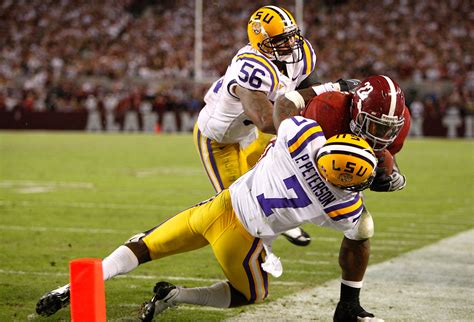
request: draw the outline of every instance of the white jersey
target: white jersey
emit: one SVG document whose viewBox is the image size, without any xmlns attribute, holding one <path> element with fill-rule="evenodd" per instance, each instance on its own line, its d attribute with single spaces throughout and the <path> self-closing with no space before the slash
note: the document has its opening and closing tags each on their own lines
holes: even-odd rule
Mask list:
<svg viewBox="0 0 474 322">
<path fill-rule="evenodd" d="M 254 168 L 240 178 L 229 187 L 233 208 L 239 219 L 251 235 L 270 241 L 280 233 L 305 223 L 312 223 L 322 226 L 326 226 L 348 233 L 355 228 L 363 209 L 362 193 L 343 190 L 329 184 L 319 175 L 315 162 L 315 156 L 320 147 L 326 142 L 322 129 L 315 121 L 298 116 L 283 120 L 278 130 L 277 138 Z"/>
<path fill-rule="evenodd" d="M 249 45 L 243 46 L 233 58 L 224 76 L 215 82 L 208 91 L 204 98 L 205 104 L 199 115 L 197 123 L 199 128 L 203 135 L 217 142 L 227 144 L 244 142 L 250 135 L 254 135 L 256 127 L 245 114 L 240 100 L 234 94 L 233 87 L 237 84 L 247 89 L 265 92 L 269 100 L 273 102 L 281 95 L 295 89 L 314 69 L 316 57 L 310 44 L 305 38 L 303 49 L 303 60 L 293 64 L 286 64 L 286 75 L 269 59 Z"/>
</svg>

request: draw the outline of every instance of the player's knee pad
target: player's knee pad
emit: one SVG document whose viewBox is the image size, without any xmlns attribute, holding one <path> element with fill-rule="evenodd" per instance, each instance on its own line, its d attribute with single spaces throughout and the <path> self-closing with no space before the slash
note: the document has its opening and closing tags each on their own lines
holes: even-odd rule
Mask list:
<svg viewBox="0 0 474 322">
<path fill-rule="evenodd" d="M 125 240 L 124 245 L 131 249 L 137 258 L 140 264 L 150 261 L 151 261 L 151 258 L 148 247 L 146 245 L 142 240 L 142 239 L 146 234 L 142 232 L 143 233 L 138 233 L 132 236 L 126 241 Z"/>
<path fill-rule="evenodd" d="M 360 240 L 367 239 L 371 238 L 374 234 L 374 223 L 371 215 L 368 211 L 368 210 L 364 208 L 363 212 L 360 218 L 359 219 L 359 223 L 357 227 L 357 231 L 355 233 L 355 239 Z"/>
<path fill-rule="evenodd" d="M 145 235 L 145 233 L 141 232 L 142 233 L 138 233 L 132 236 L 127 240 L 126 240 L 124 244 L 132 243 L 133 242 L 137 242 L 142 239 Z"/>
</svg>

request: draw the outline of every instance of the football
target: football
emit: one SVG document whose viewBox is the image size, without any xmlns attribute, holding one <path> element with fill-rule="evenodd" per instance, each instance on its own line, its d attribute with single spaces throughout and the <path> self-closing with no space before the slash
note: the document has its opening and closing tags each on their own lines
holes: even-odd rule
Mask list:
<svg viewBox="0 0 474 322">
<path fill-rule="evenodd" d="M 384 168 L 385 170 L 386 175 L 391 175 L 393 171 L 394 161 L 392 154 L 386 149 L 385 149 L 375 154 L 377 155 L 378 161 L 378 165 L 376 165 L 380 168 Z"/>
</svg>

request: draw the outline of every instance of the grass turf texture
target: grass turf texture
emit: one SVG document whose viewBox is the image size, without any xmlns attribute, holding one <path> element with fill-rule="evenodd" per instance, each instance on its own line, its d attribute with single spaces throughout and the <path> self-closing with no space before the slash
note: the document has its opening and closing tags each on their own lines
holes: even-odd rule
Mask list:
<svg viewBox="0 0 474 322">
<path fill-rule="evenodd" d="M 150 228 L 183 209 L 211 196 L 213 191 L 197 157 L 190 135 L 147 135 L 21 132 L 0 132 L 0 321 L 25 320 L 52 321 L 69 320 L 69 309 L 64 309 L 46 320 L 34 314 L 36 302 L 43 293 L 68 282 L 68 264 L 71 259 L 86 257 L 104 257 L 132 235 Z M 472 140 L 425 140 L 408 140 L 397 161 L 408 180 L 407 189 L 394 193 L 366 193 L 366 203 L 375 220 L 376 234 L 372 242 L 371 264 L 380 262 L 473 227 L 472 207 L 474 174 L 474 144 Z M 188 287 L 208 285 L 224 278 L 209 246 L 197 251 L 168 258 L 143 265 L 125 277 L 116 278 L 106 283 L 107 316 L 109 321 L 135 320 L 140 303 L 150 297 L 154 283 L 162 279 Z M 274 247 L 284 266 L 284 275 L 278 279 L 271 278 L 269 301 L 322 283 L 339 276 L 337 258 L 342 234 L 306 224 L 305 228 L 314 238 L 310 246 L 301 248 L 292 245 L 282 238 L 277 240 Z M 235 315 L 246 308 L 220 310 L 189 306 L 182 306 L 162 314 L 162 320 L 221 320 Z"/>
</svg>

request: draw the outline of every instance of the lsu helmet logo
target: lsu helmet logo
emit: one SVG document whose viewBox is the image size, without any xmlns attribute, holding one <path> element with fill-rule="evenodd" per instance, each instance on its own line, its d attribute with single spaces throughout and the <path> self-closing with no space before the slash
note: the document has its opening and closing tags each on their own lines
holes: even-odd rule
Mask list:
<svg viewBox="0 0 474 322">
<path fill-rule="evenodd" d="M 347 173 L 343 173 L 339 174 L 339 180 L 344 183 L 348 183 L 352 181 L 353 180 L 353 176 L 351 174 Z"/>
<path fill-rule="evenodd" d="M 260 22 L 261 21 L 253 21 L 251 27 L 254 34 L 257 35 L 261 33 L 262 26 Z"/>
<path fill-rule="evenodd" d="M 328 139 L 324 145 L 318 150 L 316 158 L 316 165 L 322 177 L 334 186 L 351 191 L 361 191 L 369 187 L 375 176 L 375 171 L 377 164 L 377 159 L 370 145 L 362 138 L 352 134 L 338 134 Z"/>
</svg>

